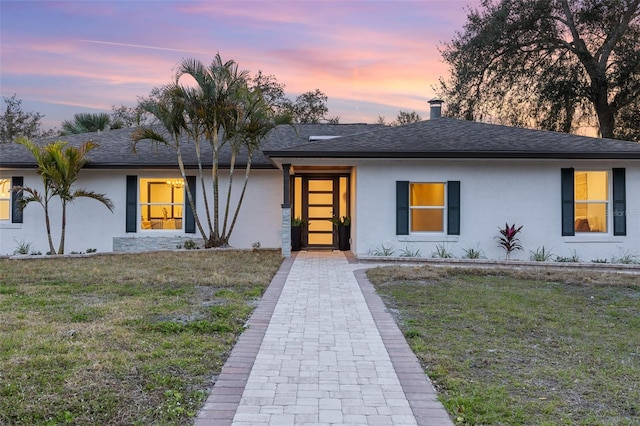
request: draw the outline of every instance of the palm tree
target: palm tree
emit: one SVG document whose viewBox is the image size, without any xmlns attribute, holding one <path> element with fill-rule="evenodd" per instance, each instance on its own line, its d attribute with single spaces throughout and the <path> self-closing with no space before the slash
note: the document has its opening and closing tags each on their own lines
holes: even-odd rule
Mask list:
<svg viewBox="0 0 640 426">
<path fill-rule="evenodd" d="M 163 89 L 161 96 L 153 96 L 153 101 L 142 107 L 158 119 L 171 135 L 171 141 L 149 128 L 139 128 L 133 133 L 134 144 L 146 139 L 172 147 L 176 152 L 180 169 L 184 178 L 184 167 L 182 160 L 181 135 L 183 131 L 195 149 L 208 229 L 208 234 L 195 212 L 194 218 L 207 247 L 227 246 L 246 191 L 253 153 L 271 129 L 281 122 L 292 123 L 290 118 L 278 118 L 274 116 L 273 107 L 265 98 L 258 87 L 249 88 L 247 83 L 248 75 L 247 71 L 239 71 L 235 61 L 224 62 L 218 54 L 207 68 L 197 59 L 185 59 L 180 65 L 173 83 Z M 229 146 L 231 154 L 227 195 L 222 222 L 220 218 L 219 187 L 219 161 L 220 151 L 225 145 Z M 201 153 L 201 139 L 209 142 L 212 148 L 213 222 L 210 208 Z M 242 152 L 247 154 L 244 181 L 239 200 L 231 217 L 231 203 L 236 159 Z M 197 85 L 188 86 L 181 83 L 181 78 L 186 75 L 191 76 Z M 187 194 L 191 203 L 191 193 L 187 186 Z"/>
<path fill-rule="evenodd" d="M 63 121 L 61 133 L 62 135 L 75 134 L 108 130 L 111 128 L 111 119 L 108 113 L 76 113 L 72 122 L 68 120 Z"/>
<path fill-rule="evenodd" d="M 175 86 L 170 85 L 161 89 L 156 96 L 141 101 L 139 105 L 140 110 L 149 114 L 157 120 L 166 129 L 170 136 L 168 140 L 166 137 L 150 127 L 139 127 L 135 129 L 131 137 L 133 141 L 134 153 L 138 143 L 143 140 L 149 140 L 153 143 L 167 146 L 173 149 L 177 155 L 178 164 L 186 190 L 188 200 L 197 226 L 202 236 L 206 235 L 199 218 L 188 182 L 182 154 L 181 137 L 181 132 L 188 128 L 186 118 L 186 112 L 182 101 L 179 94 L 179 89 Z M 200 167 L 201 166 L 199 145 L 196 150 Z M 197 140 L 195 144 L 200 144 Z"/>
<path fill-rule="evenodd" d="M 51 254 L 64 254 L 64 247 L 66 231 L 66 215 L 67 205 L 77 199 L 83 197 L 95 199 L 105 205 L 112 213 L 114 207 L 112 201 L 103 194 L 98 193 L 84 189 L 73 189 L 81 169 L 88 160 L 87 154 L 99 145 L 91 141 L 86 141 L 76 148 L 63 141 L 55 141 L 41 147 L 26 139 L 22 139 L 17 142 L 23 145 L 33 154 L 37 164 L 37 173 L 41 178 L 44 188 L 44 194 L 40 195 L 37 190 L 27 187 L 16 187 L 29 195 L 23 198 L 21 205 L 22 209 L 35 200 L 45 208 L 45 218 Z M 49 213 L 49 202 L 55 195 L 60 199 L 62 208 L 60 244 L 57 253 L 54 248 L 51 236 Z"/>
<path fill-rule="evenodd" d="M 203 235 L 206 247 L 223 246 L 228 245 L 228 235 L 220 231 L 219 200 L 219 158 L 220 150 L 228 140 L 226 136 L 222 130 L 231 122 L 238 107 L 238 99 L 236 94 L 247 86 L 248 71 L 239 71 L 238 66 L 234 61 L 223 62 L 218 53 L 208 68 L 199 61 L 194 59 L 187 59 L 183 60 L 176 75 L 175 82 L 176 86 L 182 88 L 182 97 L 191 120 L 191 129 L 195 128 L 208 140 L 212 147 L 213 215 L 213 224 L 209 221 L 210 232 L 208 239 Z M 186 75 L 190 76 L 196 81 L 196 88 L 192 89 L 180 84 L 179 79 Z M 205 210 L 209 211 L 208 202 L 205 198 Z M 204 186 L 204 175 L 199 177 Z"/>
<path fill-rule="evenodd" d="M 288 114 L 276 115 L 272 106 L 265 98 L 259 89 L 250 89 L 246 87 L 237 93 L 239 108 L 236 109 L 236 115 L 233 121 L 233 125 L 225 128 L 231 142 L 232 152 L 227 202 L 225 210 L 223 234 L 227 242 L 234 228 L 246 190 L 252 163 L 252 155 L 260 146 L 262 142 L 269 132 L 278 125 L 283 124 L 293 125 L 293 118 Z M 236 157 L 244 148 L 247 153 L 247 160 L 242 188 L 228 232 L 226 231 L 231 195 L 232 180 Z"/>
<path fill-rule="evenodd" d="M 18 186 L 13 188 L 14 191 L 22 191 L 25 195 L 19 199 L 19 208 L 23 209 L 32 202 L 36 202 L 43 207 L 45 215 L 45 222 L 48 241 L 51 254 L 55 254 L 51 233 L 51 226 L 49 214 L 49 203 L 53 195 L 48 176 L 44 175 L 44 170 L 51 161 L 47 152 L 26 138 L 19 138 L 15 142 L 26 147 L 33 156 L 36 161 L 38 168 L 38 173 L 43 184 L 43 192 L 41 193 L 37 190 L 33 188 L 24 186 Z"/>
</svg>

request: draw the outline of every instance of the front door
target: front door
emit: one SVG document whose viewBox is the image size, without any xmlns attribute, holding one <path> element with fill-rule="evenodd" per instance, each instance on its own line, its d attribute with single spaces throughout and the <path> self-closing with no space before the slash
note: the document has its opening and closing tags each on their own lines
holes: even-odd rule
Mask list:
<svg viewBox="0 0 640 426">
<path fill-rule="evenodd" d="M 302 196 L 303 216 L 308 222 L 306 241 L 307 248 L 335 248 L 337 244 L 333 225 L 331 221 L 338 209 L 338 192 L 336 189 L 339 184 L 338 178 L 332 177 L 323 178 L 321 177 L 304 177 Z"/>
<path fill-rule="evenodd" d="M 293 177 L 291 182 L 292 218 L 300 218 L 309 225 L 303 227 L 302 248 L 331 249 L 338 249 L 338 237 L 336 228 L 330 220 L 335 217 L 350 216 L 349 198 L 349 174 L 343 173 L 341 174 L 300 174 Z"/>
</svg>

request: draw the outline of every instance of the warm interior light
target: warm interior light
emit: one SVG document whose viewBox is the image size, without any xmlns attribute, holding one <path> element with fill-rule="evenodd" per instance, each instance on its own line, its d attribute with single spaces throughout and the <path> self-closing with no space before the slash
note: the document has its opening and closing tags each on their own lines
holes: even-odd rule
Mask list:
<svg viewBox="0 0 640 426">
<path fill-rule="evenodd" d="M 9 194 L 9 186 L 10 182 L 9 179 L 0 179 L 0 198 L 8 198 Z"/>
<path fill-rule="evenodd" d="M 181 188 L 183 185 L 183 179 L 171 179 L 166 181 L 166 184 L 176 188 Z"/>
</svg>

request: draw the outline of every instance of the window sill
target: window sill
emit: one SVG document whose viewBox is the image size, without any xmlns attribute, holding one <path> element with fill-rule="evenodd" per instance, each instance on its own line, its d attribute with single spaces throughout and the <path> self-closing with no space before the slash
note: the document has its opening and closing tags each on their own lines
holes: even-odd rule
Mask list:
<svg viewBox="0 0 640 426">
<path fill-rule="evenodd" d="M 22 225 L 21 223 L 1 222 L 0 223 L 0 229 L 21 229 Z"/>
<path fill-rule="evenodd" d="M 425 234 L 421 235 L 415 234 L 413 235 L 398 235 L 397 238 L 399 242 L 456 242 L 459 240 L 459 236 L 455 235 L 437 234 Z"/>
<path fill-rule="evenodd" d="M 587 235 L 565 236 L 563 238 L 564 242 L 569 244 L 598 243 L 614 243 L 621 244 L 625 242 L 625 236 L 613 236 L 609 234 L 605 234 L 603 235 Z"/>
</svg>

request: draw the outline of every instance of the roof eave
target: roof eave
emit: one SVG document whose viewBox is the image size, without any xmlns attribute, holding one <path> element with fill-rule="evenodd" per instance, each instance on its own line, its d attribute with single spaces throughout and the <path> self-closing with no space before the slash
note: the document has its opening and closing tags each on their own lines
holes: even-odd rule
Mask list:
<svg viewBox="0 0 640 426">
<path fill-rule="evenodd" d="M 370 158 L 378 159 L 383 158 L 406 159 L 422 158 L 443 159 L 451 158 L 458 159 L 561 159 L 618 159 L 623 160 L 640 159 L 640 152 L 623 153 L 619 152 L 541 152 L 515 151 L 456 151 L 402 152 L 338 151 L 264 151 L 265 155 L 270 158 Z"/>
</svg>

